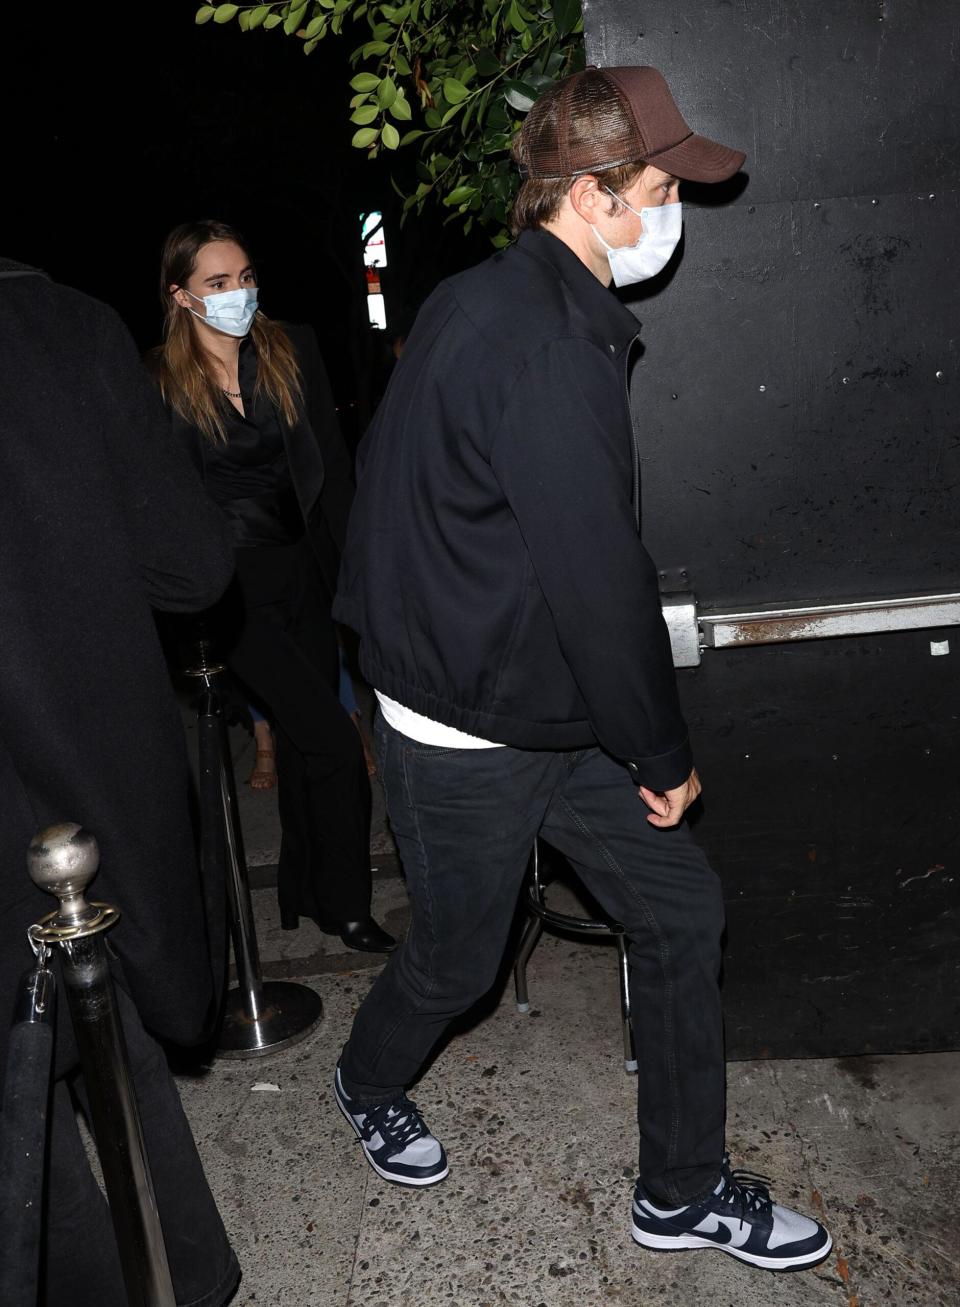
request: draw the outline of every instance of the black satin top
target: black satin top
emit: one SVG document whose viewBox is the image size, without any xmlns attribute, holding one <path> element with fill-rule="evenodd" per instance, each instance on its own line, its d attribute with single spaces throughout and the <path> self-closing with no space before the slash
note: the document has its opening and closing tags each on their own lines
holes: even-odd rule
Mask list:
<svg viewBox="0 0 960 1307">
<path fill-rule="evenodd" d="M 290 546 L 298 542 L 306 530 L 289 469 L 280 418 L 272 402 L 263 392 L 254 397 L 257 366 L 256 352 L 250 340 L 241 343 L 239 359 L 239 380 L 245 415 L 241 415 L 225 397 L 224 410 L 227 439 L 225 444 L 203 441 L 202 454 L 206 489 L 228 519 L 235 548 Z"/>
</svg>

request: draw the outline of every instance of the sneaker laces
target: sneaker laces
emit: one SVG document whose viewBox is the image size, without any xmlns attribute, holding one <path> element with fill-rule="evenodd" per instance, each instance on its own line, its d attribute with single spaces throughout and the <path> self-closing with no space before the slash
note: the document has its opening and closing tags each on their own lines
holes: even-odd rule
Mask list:
<svg viewBox="0 0 960 1307">
<path fill-rule="evenodd" d="M 378 1132 L 383 1140 L 391 1145 L 393 1153 L 402 1151 L 411 1143 L 430 1134 L 414 1103 L 404 1095 L 394 1100 L 374 1106 L 366 1111 L 362 1137 L 367 1141 Z"/>
<path fill-rule="evenodd" d="M 745 1170 L 734 1170 L 730 1168 L 729 1157 L 725 1155 L 722 1164 L 722 1176 L 723 1186 L 718 1195 L 719 1202 L 726 1208 L 731 1208 L 731 1215 L 737 1215 L 742 1222 L 751 1214 L 770 1215 L 773 1204 L 769 1192 L 770 1178 L 752 1173 Z"/>
</svg>

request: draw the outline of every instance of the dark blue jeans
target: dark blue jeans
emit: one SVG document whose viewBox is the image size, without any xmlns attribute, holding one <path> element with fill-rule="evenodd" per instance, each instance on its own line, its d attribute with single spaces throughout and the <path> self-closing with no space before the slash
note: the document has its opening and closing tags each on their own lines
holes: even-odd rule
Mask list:
<svg viewBox="0 0 960 1307">
<path fill-rule="evenodd" d="M 629 941 L 634 1035 L 639 1066 L 640 1177 L 651 1195 L 677 1206 L 707 1193 L 717 1181 L 723 1150 L 725 1087 L 722 1024 L 718 984 L 723 908 L 719 881 L 685 824 L 670 830 L 654 829 L 625 769 L 597 748 L 561 753 L 512 749 L 466 750 L 420 745 L 388 727 L 378 714 L 376 734 L 390 820 L 404 866 L 412 910 L 411 928 L 402 947 L 393 955 L 358 1012 L 342 1058 L 341 1073 L 347 1093 L 361 1102 L 384 1101 L 412 1082 L 448 1024 L 489 990 L 499 969 L 533 841 L 538 834 L 568 857 L 591 894 L 626 930 Z"/>
</svg>

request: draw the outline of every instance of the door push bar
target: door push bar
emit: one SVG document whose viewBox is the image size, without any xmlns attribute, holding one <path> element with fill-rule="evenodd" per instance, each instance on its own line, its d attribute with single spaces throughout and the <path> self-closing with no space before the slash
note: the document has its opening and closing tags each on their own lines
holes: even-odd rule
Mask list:
<svg viewBox="0 0 960 1307">
<path fill-rule="evenodd" d="M 732 612 L 698 612 L 696 597 L 689 593 L 661 595 L 663 613 L 669 632 L 675 668 L 699 666 L 703 649 L 740 647 L 842 636 L 853 636 L 960 625 L 960 593 L 936 594 L 809 606 L 762 606 L 748 611 Z"/>
</svg>

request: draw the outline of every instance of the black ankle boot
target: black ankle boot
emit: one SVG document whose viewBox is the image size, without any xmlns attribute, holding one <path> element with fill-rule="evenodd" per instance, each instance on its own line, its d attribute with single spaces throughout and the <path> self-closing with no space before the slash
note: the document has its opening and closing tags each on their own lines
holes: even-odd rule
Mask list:
<svg viewBox="0 0 960 1307">
<path fill-rule="evenodd" d="M 363 920 L 340 923 L 338 931 L 340 938 L 348 947 L 359 951 L 385 953 L 392 952 L 396 947 L 397 941 L 374 921 L 371 916 Z"/>
<path fill-rule="evenodd" d="M 341 922 L 307 914 L 321 932 L 330 935 L 338 935 L 347 947 L 360 951 L 380 953 L 391 953 L 396 947 L 397 941 L 377 924 L 373 918 L 369 916 L 361 920 Z M 298 928 L 301 914 L 289 909 L 280 909 L 280 924 L 282 930 L 293 930 Z"/>
</svg>

